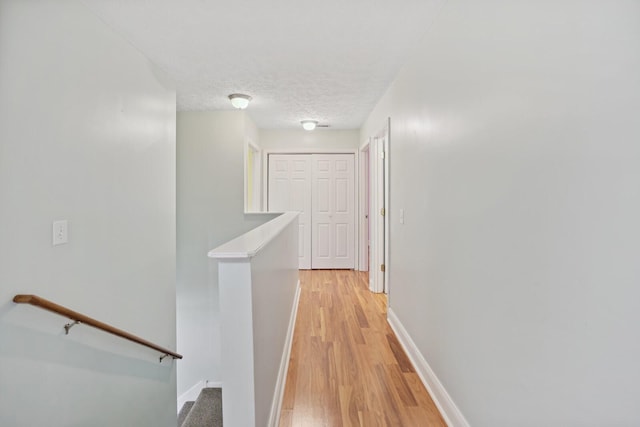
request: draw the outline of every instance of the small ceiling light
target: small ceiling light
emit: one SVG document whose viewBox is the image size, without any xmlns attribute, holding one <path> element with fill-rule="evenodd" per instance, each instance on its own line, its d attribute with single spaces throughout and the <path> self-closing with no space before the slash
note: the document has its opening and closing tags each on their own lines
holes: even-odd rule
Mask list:
<svg viewBox="0 0 640 427">
<path fill-rule="evenodd" d="M 318 124 L 318 121 L 312 120 L 302 120 L 301 123 L 304 129 L 308 131 L 314 130 Z"/>
<path fill-rule="evenodd" d="M 243 94 L 232 94 L 227 97 L 230 99 L 231 103 L 235 108 L 240 109 L 246 109 L 250 102 L 252 98 L 250 96 Z"/>
</svg>

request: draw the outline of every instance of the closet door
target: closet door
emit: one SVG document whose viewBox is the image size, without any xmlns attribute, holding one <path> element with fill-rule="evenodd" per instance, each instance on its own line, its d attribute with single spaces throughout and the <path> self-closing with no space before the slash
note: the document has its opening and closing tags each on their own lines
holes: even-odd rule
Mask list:
<svg viewBox="0 0 640 427">
<path fill-rule="evenodd" d="M 268 161 L 268 205 L 267 210 L 273 212 L 299 211 L 299 269 L 311 269 L 311 263 L 311 155 L 270 154 Z"/>
<path fill-rule="evenodd" d="M 312 154 L 312 186 L 311 190 L 312 206 L 312 259 L 311 264 L 313 269 L 353 269 L 355 265 L 354 245 L 355 239 L 354 154 Z"/>
</svg>

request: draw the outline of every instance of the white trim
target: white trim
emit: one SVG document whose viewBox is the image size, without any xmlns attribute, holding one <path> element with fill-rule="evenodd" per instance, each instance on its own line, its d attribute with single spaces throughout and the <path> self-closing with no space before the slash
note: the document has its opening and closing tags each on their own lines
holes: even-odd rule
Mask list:
<svg viewBox="0 0 640 427">
<path fill-rule="evenodd" d="M 383 291 L 388 295 L 390 295 L 391 282 L 390 277 L 391 264 L 390 255 L 390 230 L 392 213 L 390 207 L 391 207 L 390 202 L 391 197 L 390 190 L 390 160 L 391 128 L 391 119 L 389 116 L 386 121 L 386 125 L 384 131 L 386 134 L 384 148 L 384 171 L 385 193 L 384 198 L 385 210 L 384 225 L 385 229 L 384 246 L 384 261 L 386 268 L 384 274 L 384 287 Z"/>
<path fill-rule="evenodd" d="M 366 201 L 369 197 L 368 190 L 370 183 L 368 179 L 370 172 L 365 177 L 365 171 L 369 170 L 368 157 L 365 153 L 369 154 L 370 148 L 370 140 L 367 140 L 360 148 L 359 152 L 358 167 L 358 199 L 359 203 L 358 210 L 358 220 L 357 222 L 359 230 L 358 243 L 358 261 L 357 270 L 362 271 L 369 271 L 368 242 L 369 230 L 367 230 L 367 222 L 365 216 L 368 217 L 370 213 L 365 210 Z"/>
<path fill-rule="evenodd" d="M 390 267 L 389 258 L 389 218 L 390 214 L 388 205 L 389 197 L 388 178 L 389 174 L 388 167 L 388 157 L 389 124 L 388 119 L 385 125 L 377 134 L 370 137 L 369 161 L 370 171 L 369 169 L 370 181 L 369 191 L 370 197 L 369 201 L 370 245 L 369 286 L 371 291 L 377 293 L 388 292 L 389 272 Z M 380 271 L 383 263 L 386 267 L 385 271 Z M 384 208 L 384 217 L 380 214 Z"/>
<path fill-rule="evenodd" d="M 367 138 L 360 146 L 358 150 L 357 163 L 357 186 L 358 194 L 357 198 L 359 203 L 358 210 L 358 217 L 356 223 L 358 230 L 357 246 L 358 252 L 356 269 L 359 271 L 370 271 L 370 261 L 368 251 L 367 251 L 369 242 L 367 241 L 365 236 L 369 236 L 369 230 L 364 229 L 365 226 L 364 215 L 369 215 L 370 213 L 364 210 L 364 178 L 363 164 L 365 160 L 364 155 L 365 150 L 370 155 L 371 138 Z M 367 164 L 368 173 L 371 173 L 369 164 Z M 371 186 L 369 181 L 367 187 Z M 370 197 L 367 193 L 366 197 Z"/>
<path fill-rule="evenodd" d="M 402 324 L 391 308 L 388 309 L 387 319 L 397 338 L 404 349 L 422 381 L 440 412 L 449 427 L 470 427 L 467 421 L 431 368 Z"/>
<path fill-rule="evenodd" d="M 248 172 L 247 164 L 248 160 L 248 155 L 250 147 L 255 144 L 247 138 L 245 141 L 243 149 L 243 211 L 245 212 L 249 211 L 248 206 L 248 184 L 247 180 Z"/>
<path fill-rule="evenodd" d="M 291 313 L 289 325 L 285 341 L 285 345 L 281 361 L 275 388 L 274 395 L 270 412 L 268 426 L 272 427 L 276 427 L 279 422 L 287 375 L 296 320 L 301 289 L 300 286 L 300 282 L 298 279 L 296 293 L 294 298 L 294 302 Z"/>
<path fill-rule="evenodd" d="M 381 293 L 385 292 L 386 280 L 386 273 L 380 269 L 382 264 L 388 265 L 386 261 L 387 252 L 386 247 L 386 233 L 388 226 L 387 220 L 389 213 L 386 204 L 387 197 L 385 183 L 386 179 L 385 154 L 385 148 L 386 134 L 383 130 L 380 135 L 373 138 L 375 144 L 375 148 L 373 160 L 375 167 L 374 187 L 373 196 L 376 200 L 375 208 L 371 216 L 376 222 L 375 232 L 373 235 L 375 240 L 374 251 L 376 261 L 374 265 L 374 282 L 375 292 Z M 379 213 L 383 210 L 385 210 L 384 216 Z"/>
<path fill-rule="evenodd" d="M 244 148 L 244 155 L 243 166 L 244 174 L 243 178 L 244 186 L 244 213 L 258 213 L 262 212 L 262 162 L 262 149 L 253 141 L 247 138 Z M 255 181 L 257 177 L 258 184 L 254 190 L 254 204 L 258 205 L 251 210 L 248 209 L 248 184 L 247 180 L 248 174 L 248 158 L 249 150 L 255 151 L 254 162 L 254 166 L 257 165 L 254 169 L 253 173 Z"/>
<path fill-rule="evenodd" d="M 358 149 L 356 148 L 328 148 L 324 149 L 320 148 L 299 148 L 295 149 L 289 148 L 263 148 L 263 152 L 267 154 L 349 154 L 353 154 L 357 153 Z"/>
<path fill-rule="evenodd" d="M 252 140 L 248 139 L 247 142 L 249 147 L 253 148 L 255 152 L 256 151 L 261 151 L 261 148 L 255 143 Z"/>
</svg>

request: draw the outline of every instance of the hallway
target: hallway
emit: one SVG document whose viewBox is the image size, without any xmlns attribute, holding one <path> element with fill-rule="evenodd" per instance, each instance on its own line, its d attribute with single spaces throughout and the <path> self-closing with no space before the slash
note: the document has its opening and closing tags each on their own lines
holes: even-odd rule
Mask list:
<svg viewBox="0 0 640 427">
<path fill-rule="evenodd" d="M 409 361 L 386 320 L 386 295 L 370 293 L 367 286 L 368 274 L 346 270 L 300 270 L 301 293 L 280 421 L 280 427 L 324 426 L 328 427 L 349 426 L 445 426 L 445 423 Z"/>
</svg>

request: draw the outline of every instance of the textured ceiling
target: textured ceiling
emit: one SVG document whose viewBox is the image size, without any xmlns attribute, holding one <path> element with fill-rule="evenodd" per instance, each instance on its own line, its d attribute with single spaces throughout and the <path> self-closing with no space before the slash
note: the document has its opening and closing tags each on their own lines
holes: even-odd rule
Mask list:
<svg viewBox="0 0 640 427">
<path fill-rule="evenodd" d="M 414 44 L 425 32 L 440 0 L 226 0 L 82 0 L 89 8 L 164 71 L 175 81 L 179 111 L 232 109 L 226 95 L 237 92 L 249 94 L 254 98 L 247 111 L 260 128 L 299 128 L 302 119 L 314 119 L 337 129 L 359 128 L 406 60 Z"/>
</svg>

